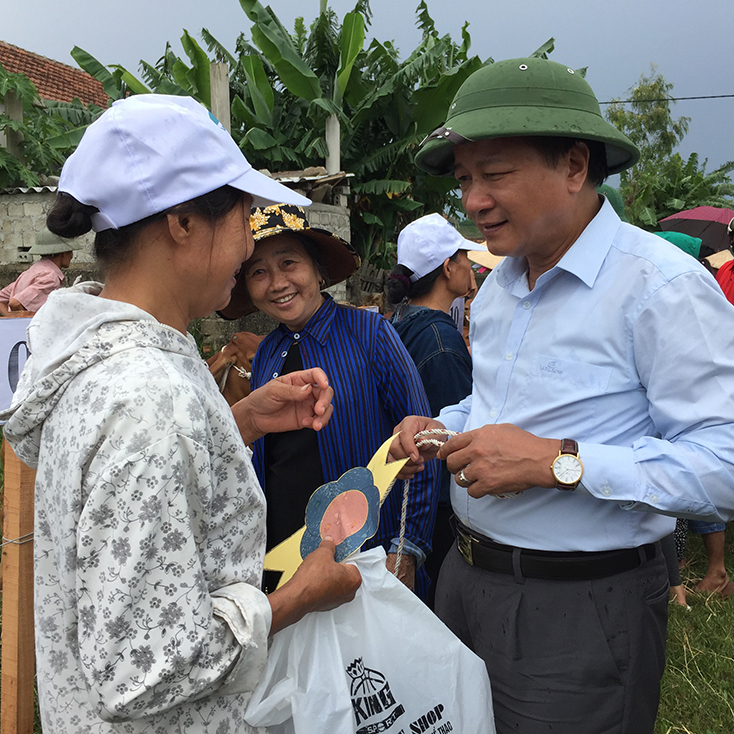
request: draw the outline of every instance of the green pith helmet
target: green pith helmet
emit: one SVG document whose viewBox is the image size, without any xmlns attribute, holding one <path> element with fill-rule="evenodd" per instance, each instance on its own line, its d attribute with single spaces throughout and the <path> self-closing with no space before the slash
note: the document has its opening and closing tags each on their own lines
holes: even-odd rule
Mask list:
<svg viewBox="0 0 734 734">
<path fill-rule="evenodd" d="M 616 173 L 632 166 L 640 157 L 639 151 L 627 137 L 602 117 L 598 102 L 590 86 L 579 73 L 561 64 L 540 58 L 520 58 L 489 64 L 474 72 L 459 89 L 450 107 L 447 121 L 424 140 L 414 162 L 418 167 L 434 175 L 450 175 L 453 167 L 453 145 L 491 138 L 530 136 L 570 137 L 601 142 L 605 144 L 609 174 Z"/>
<path fill-rule="evenodd" d="M 81 242 L 63 238 L 45 229 L 37 233 L 34 244 L 29 248 L 28 253 L 33 255 L 50 256 L 70 251 L 79 250 L 83 246 Z"/>
</svg>

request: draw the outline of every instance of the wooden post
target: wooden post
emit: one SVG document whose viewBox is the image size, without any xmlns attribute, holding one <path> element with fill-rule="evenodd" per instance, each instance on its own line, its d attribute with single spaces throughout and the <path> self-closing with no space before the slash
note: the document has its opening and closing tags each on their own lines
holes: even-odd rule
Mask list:
<svg viewBox="0 0 734 734">
<path fill-rule="evenodd" d="M 340 151 L 340 122 L 337 115 L 329 115 L 326 120 L 325 139 L 327 147 L 326 168 L 327 174 L 334 174 L 340 172 L 341 168 Z"/>
<path fill-rule="evenodd" d="M 4 512 L 2 559 L 3 579 L 2 602 L 2 643 L 0 713 L 0 731 L 4 734 L 32 734 L 34 723 L 34 687 L 35 665 L 33 597 L 33 545 L 35 472 L 19 460 L 7 442 L 3 440 L 2 451 L 4 470 L 3 508 Z"/>
<path fill-rule="evenodd" d="M 212 114 L 220 121 L 227 131 L 231 133 L 231 119 L 229 86 L 228 65 L 224 62 L 219 62 L 210 64 L 210 88 L 211 110 Z"/>
</svg>

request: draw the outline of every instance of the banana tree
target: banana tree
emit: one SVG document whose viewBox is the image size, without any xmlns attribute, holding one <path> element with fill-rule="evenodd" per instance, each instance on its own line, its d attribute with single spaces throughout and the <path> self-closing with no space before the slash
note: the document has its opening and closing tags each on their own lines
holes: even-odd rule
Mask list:
<svg viewBox="0 0 734 734">
<path fill-rule="evenodd" d="M 439 35 L 424 0 L 420 0 L 415 14 L 423 36 L 417 48 L 403 62 L 393 43 L 373 40 L 365 48 L 365 37 L 371 21 L 370 0 L 359 0 L 341 21 L 323 0 L 318 15 L 308 29 L 302 18 L 296 20 L 293 32 L 289 34 L 272 9 L 255 0 L 238 0 L 250 23 L 251 43 L 241 34 L 232 54 L 204 28 L 201 35 L 209 54 L 230 64 L 231 132 L 255 168 L 305 168 L 320 164 L 336 152 L 326 147 L 325 130 L 339 128 L 341 168 L 355 174 L 350 206 L 353 241 L 365 261 L 389 266 L 398 230 L 418 215 L 430 211 L 458 212 L 458 202 L 452 181 L 425 176 L 411 162 L 422 138 L 444 120 L 455 91 L 472 72 L 493 60 L 469 55 L 471 44 L 467 22 L 462 29 L 460 43 Z M 209 56 L 186 30 L 181 41 L 189 63 L 175 55 L 168 44 L 157 64 L 141 63 L 142 82 L 119 64 L 106 67 L 77 47 L 72 54 L 79 65 L 101 81 L 112 98 L 151 91 L 173 94 L 190 94 L 209 105 Z M 548 53 L 553 47 L 551 41 L 535 53 Z"/>
</svg>

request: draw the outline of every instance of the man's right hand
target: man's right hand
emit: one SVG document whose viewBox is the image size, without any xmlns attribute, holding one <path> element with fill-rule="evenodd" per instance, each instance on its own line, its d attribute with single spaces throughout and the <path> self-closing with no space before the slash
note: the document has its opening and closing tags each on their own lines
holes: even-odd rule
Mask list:
<svg viewBox="0 0 734 734">
<path fill-rule="evenodd" d="M 419 416 L 408 416 L 394 429 L 393 435 L 398 434 L 391 445 L 389 455 L 392 460 L 404 459 L 408 456 L 409 460 L 398 475 L 399 480 L 411 479 L 416 474 L 422 472 L 426 461 L 433 459 L 438 451 L 438 447 L 431 445 L 420 448 L 416 447 L 414 436 L 419 432 L 430 429 L 445 429 L 444 425 L 435 419 Z"/>
</svg>

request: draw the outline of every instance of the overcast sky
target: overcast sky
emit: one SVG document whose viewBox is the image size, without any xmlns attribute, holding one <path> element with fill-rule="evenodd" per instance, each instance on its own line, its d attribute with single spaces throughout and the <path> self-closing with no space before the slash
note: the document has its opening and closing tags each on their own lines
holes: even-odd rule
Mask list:
<svg viewBox="0 0 734 734">
<path fill-rule="evenodd" d="M 498 60 L 530 54 L 552 35 L 557 44 L 550 58 L 575 68 L 588 66 L 587 78 L 601 103 L 622 96 L 653 63 L 673 86 L 675 97 L 734 94 L 734 6 L 731 0 L 514 0 L 505 3 L 489 0 L 426 0 L 440 34 L 448 33 L 457 41 L 464 21 L 469 21 L 473 54 Z M 179 39 L 184 28 L 197 37 L 204 26 L 231 51 L 240 31 L 249 36 L 250 22 L 237 0 L 24 0 L 14 3 L 4 0 L 0 28 L 0 40 L 75 66 L 69 52 L 77 44 L 105 64 L 120 63 L 137 75 L 139 59 L 153 63 L 161 56 L 168 40 L 177 54 L 184 56 Z M 684 156 L 694 152 L 709 160 L 708 171 L 734 158 L 734 98 L 680 101 L 673 108 L 674 115 L 691 117 L 690 131 L 679 149 Z M 369 34 L 381 41 L 394 40 L 404 58 L 420 41 L 415 12 L 419 0 L 370 0 L 374 18 Z M 270 4 L 287 29 L 292 30 L 295 17 L 301 14 L 309 24 L 319 11 L 319 0 L 273 0 Z M 340 19 L 353 8 L 355 0 L 329 0 Z"/>
</svg>

